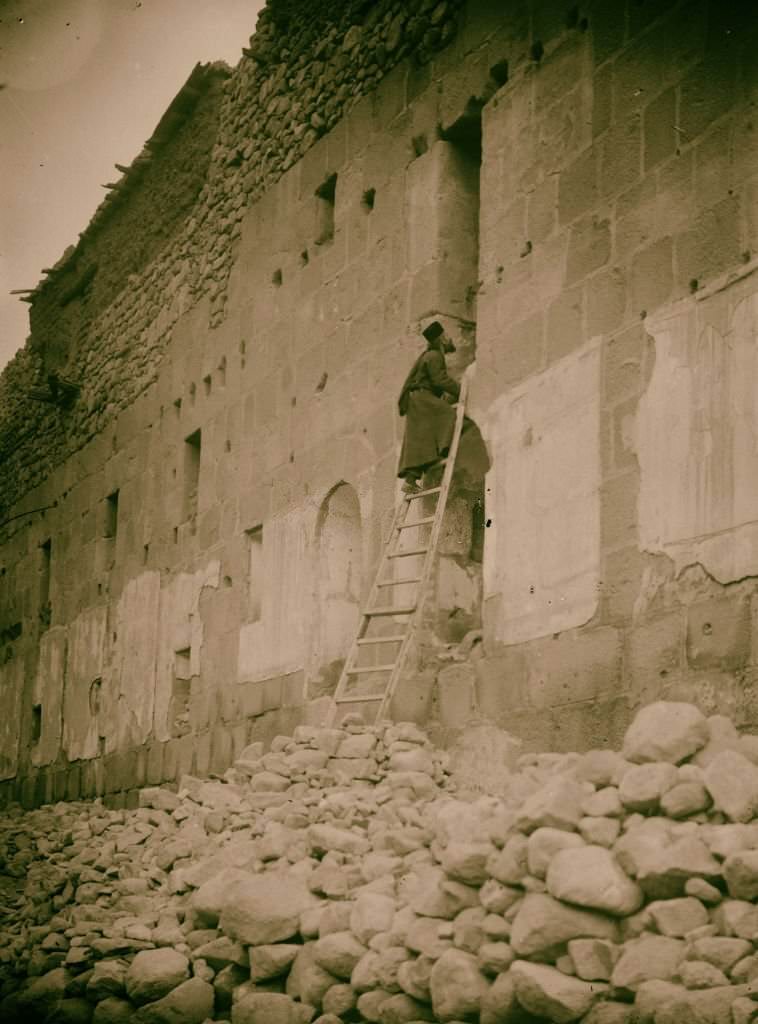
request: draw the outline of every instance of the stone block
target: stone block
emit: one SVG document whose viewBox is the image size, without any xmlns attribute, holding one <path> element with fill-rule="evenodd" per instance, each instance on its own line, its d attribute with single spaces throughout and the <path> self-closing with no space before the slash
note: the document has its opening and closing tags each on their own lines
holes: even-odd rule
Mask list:
<svg viewBox="0 0 758 1024">
<path fill-rule="evenodd" d="M 633 313 L 652 312 L 665 303 L 670 297 L 673 285 L 673 246 L 671 238 L 666 237 L 655 242 L 635 255 L 632 262 L 630 305 Z"/>
<path fill-rule="evenodd" d="M 568 286 L 583 279 L 589 274 L 605 265 L 610 258 L 611 248 L 610 221 L 600 220 L 595 215 L 586 217 L 574 224 L 570 231 L 566 263 L 565 281 Z"/>
<path fill-rule="evenodd" d="M 166 743 L 156 741 L 149 744 L 147 748 L 146 781 L 147 785 L 156 785 L 163 781 L 163 763 L 164 751 Z"/>
<path fill-rule="evenodd" d="M 404 679 L 395 691 L 390 705 L 389 716 L 393 721 L 409 721 L 423 724 L 428 720 L 435 684 L 435 679 L 433 671 L 415 673 Z"/>
<path fill-rule="evenodd" d="M 283 676 L 276 676 L 263 681 L 263 700 L 262 711 L 268 711 L 275 710 L 282 707 L 283 699 Z"/>
<path fill-rule="evenodd" d="M 211 747 L 212 735 L 210 731 L 206 730 L 200 734 L 192 737 L 194 741 L 194 753 L 192 773 L 202 777 L 208 775 L 211 765 Z"/>
<path fill-rule="evenodd" d="M 71 801 L 75 801 L 80 799 L 81 791 L 81 784 L 82 766 L 78 764 L 68 766 L 67 773 L 65 799 Z"/>
<path fill-rule="evenodd" d="M 556 191 L 556 176 L 548 175 L 543 181 L 538 184 L 530 194 L 528 201 L 526 235 L 532 246 L 536 246 L 553 232 L 556 221 L 557 202 Z"/>
<path fill-rule="evenodd" d="M 607 64 L 594 74 L 592 81 L 592 134 L 594 139 L 606 130 L 611 123 L 612 111 L 612 85 L 613 77 L 611 64 Z"/>
<path fill-rule="evenodd" d="M 304 702 L 304 674 L 303 669 L 286 675 L 282 678 L 282 706 L 289 707 L 300 707 Z"/>
<path fill-rule="evenodd" d="M 600 592 L 603 622 L 615 625 L 628 621 L 632 616 L 635 604 L 640 591 L 645 564 L 645 559 L 636 544 L 616 551 L 610 551 L 603 554 L 601 571 L 602 583 Z"/>
<path fill-rule="evenodd" d="M 549 305 L 546 332 L 547 360 L 550 365 L 578 348 L 585 342 L 583 323 L 584 292 L 580 286 L 565 291 Z"/>
<path fill-rule="evenodd" d="M 613 409 L 613 438 L 614 470 L 621 470 L 634 469 L 637 461 L 635 443 L 635 425 L 638 402 L 637 397 L 632 397 L 621 403 Z"/>
<path fill-rule="evenodd" d="M 568 166 L 562 170 L 559 176 L 558 193 L 558 216 L 561 224 L 565 224 L 592 209 L 597 202 L 598 190 L 598 168 L 599 158 L 597 148 L 593 145 L 585 150 Z"/>
<path fill-rule="evenodd" d="M 475 712 L 475 696 L 474 669 L 470 663 L 450 665 L 441 670 L 437 677 L 437 706 L 439 718 L 443 727 L 457 729 L 462 728 Z"/>
<path fill-rule="evenodd" d="M 677 144 L 676 129 L 676 90 L 670 87 L 645 106 L 643 114 L 643 153 L 644 169 L 646 173 L 661 162 L 674 154 Z"/>
<path fill-rule="evenodd" d="M 545 358 L 544 345 L 544 314 L 540 311 L 514 324 L 504 324 L 505 331 L 501 344 L 495 346 L 496 365 L 495 370 L 500 387 L 506 389 L 537 372 L 543 367 Z"/>
<path fill-rule="evenodd" d="M 750 655 L 750 608 L 748 600 L 743 595 L 735 594 L 692 605 L 688 608 L 686 646 L 688 663 L 695 669 L 707 669 L 716 668 L 725 671 L 734 671 L 746 665 Z"/>
<path fill-rule="evenodd" d="M 519 645 L 504 648 L 496 653 L 474 662 L 476 695 L 476 702 L 480 713 L 490 720 L 497 721 L 507 720 L 508 714 L 516 708 L 527 706 L 529 701 L 529 683 L 525 647 Z"/>
<path fill-rule="evenodd" d="M 678 123 L 687 141 L 693 140 L 715 120 L 727 111 L 733 103 L 737 69 L 735 61 L 727 58 L 722 54 L 703 61 L 694 67 L 680 82 L 680 110 Z"/>
<path fill-rule="evenodd" d="M 239 707 L 241 715 L 246 718 L 256 717 L 264 713 L 264 682 L 260 680 L 246 682 L 239 684 L 238 690 L 239 694 Z"/>
<path fill-rule="evenodd" d="M 664 40 L 659 32 L 645 33 L 645 35 L 626 47 L 614 64 L 614 110 L 625 113 L 639 110 L 647 104 L 651 99 L 659 94 L 664 85 L 665 66 L 664 53 Z"/>
<path fill-rule="evenodd" d="M 600 0 L 593 0 L 589 16 L 592 34 L 593 59 L 596 65 L 602 64 L 623 45 L 626 29 L 626 23 L 625 12 L 616 5 L 610 5 Z"/>
<path fill-rule="evenodd" d="M 627 283 L 625 271 L 619 267 L 613 267 L 595 274 L 587 284 L 586 307 L 586 333 L 589 338 L 610 333 L 619 327 L 623 321 L 627 304 Z"/>
<path fill-rule="evenodd" d="M 603 346 L 602 395 L 604 405 L 615 405 L 618 401 L 633 395 L 638 395 L 643 387 L 643 368 L 648 342 L 642 325 L 635 325 L 612 338 Z"/>
<path fill-rule="evenodd" d="M 532 705 L 536 708 L 549 708 L 584 700 L 592 700 L 601 694 L 617 689 L 621 676 L 621 635 L 614 627 L 605 626 L 585 630 L 571 631 L 534 641 L 528 650 L 529 688 Z"/>
<path fill-rule="evenodd" d="M 635 701 L 645 703 L 656 698 L 667 681 L 678 673 L 682 662 L 683 619 L 681 611 L 675 611 L 635 625 L 626 635 L 624 664 L 625 682 Z"/>
<path fill-rule="evenodd" d="M 211 770 L 217 774 L 221 774 L 229 768 L 233 761 L 232 736 L 227 726 L 219 724 L 212 729 L 211 756 Z"/>
<path fill-rule="evenodd" d="M 637 541 L 637 496 L 639 488 L 639 472 L 636 468 L 604 482 L 600 490 L 601 510 L 601 544 L 604 549 L 626 547 Z"/>
<path fill-rule="evenodd" d="M 675 253 L 677 272 L 677 288 L 683 292 L 690 289 L 692 281 L 703 283 L 732 267 L 740 261 L 741 243 L 739 201 L 737 197 L 731 196 L 704 212 L 685 230 L 675 237 Z"/>
<path fill-rule="evenodd" d="M 622 122 L 611 125 L 599 144 L 601 153 L 600 174 L 600 194 L 605 197 L 617 194 L 628 188 L 639 178 L 641 171 L 641 126 L 639 114 Z"/>
</svg>

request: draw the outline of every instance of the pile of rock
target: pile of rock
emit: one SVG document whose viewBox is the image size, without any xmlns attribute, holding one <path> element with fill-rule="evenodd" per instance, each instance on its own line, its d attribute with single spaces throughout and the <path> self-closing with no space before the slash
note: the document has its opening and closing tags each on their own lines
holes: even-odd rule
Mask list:
<svg viewBox="0 0 758 1024">
<path fill-rule="evenodd" d="M 758 820 L 758 737 L 740 735 L 724 717 L 706 718 L 692 705 L 660 702 L 641 710 L 626 735 L 622 752 L 522 756 L 511 796 L 496 798 L 463 792 L 448 774 L 448 761 L 414 724 L 298 728 L 292 738 L 278 737 L 267 754 L 254 744 L 222 779 L 183 778 L 178 793 L 158 788 L 142 790 L 139 810 L 110 812 L 97 802 L 8 815 L 1 825 L 5 914 L 0 951 L 3 1022 L 193 1024 L 222 1019 L 238 1024 L 339 1024 L 340 1020 L 398 1024 L 420 1021 L 480 1021 L 484 1024 L 585 1021 L 594 1024 L 739 1024 L 758 1020 Z"/>
</svg>

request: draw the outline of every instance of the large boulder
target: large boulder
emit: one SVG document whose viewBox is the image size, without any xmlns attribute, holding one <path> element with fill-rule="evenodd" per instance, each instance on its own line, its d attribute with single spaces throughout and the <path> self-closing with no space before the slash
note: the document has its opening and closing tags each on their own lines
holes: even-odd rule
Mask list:
<svg viewBox="0 0 758 1024">
<path fill-rule="evenodd" d="M 193 977 L 177 986 L 166 996 L 139 1009 L 134 1017 L 135 1024 L 202 1024 L 212 1014 L 214 1006 L 214 990 L 211 984 L 197 977 Z"/>
<path fill-rule="evenodd" d="M 635 912 L 642 905 L 644 898 L 641 888 L 624 872 L 611 852 L 603 847 L 590 845 L 577 848 L 568 848 L 560 851 L 551 859 L 546 880 L 548 892 L 557 899 L 591 909 L 603 911 L 614 916 L 626 916 Z"/>
<path fill-rule="evenodd" d="M 560 1024 L 568 1024 L 581 1018 L 588 1013 L 592 1006 L 607 990 L 607 985 L 596 982 L 587 982 L 568 976 L 551 966 L 523 961 L 515 961 L 510 970 L 518 1001 L 524 1009 L 540 1018 Z"/>
<path fill-rule="evenodd" d="M 476 957 L 463 951 L 452 949 L 443 953 L 431 971 L 430 982 L 431 1001 L 435 1019 L 439 1021 L 460 1021 L 478 1015 L 482 1000 L 488 988 L 488 983 L 479 969 Z"/>
<path fill-rule="evenodd" d="M 135 1004 L 140 1005 L 160 999 L 189 978 L 189 961 L 187 957 L 173 949 L 166 947 L 138 952 L 126 973 L 124 981 L 127 995 Z"/>
<path fill-rule="evenodd" d="M 618 925 L 609 917 L 590 911 L 570 907 L 546 894 L 528 893 L 524 899 L 513 921 L 511 935 L 511 946 L 520 957 L 529 957 L 551 951 L 575 938 L 598 938 L 616 942 L 619 937 Z"/>
<path fill-rule="evenodd" d="M 704 770 L 704 783 L 712 799 L 716 810 L 721 811 L 733 822 L 749 822 L 758 812 L 758 767 L 739 752 L 728 750 L 717 755 Z"/>
<path fill-rule="evenodd" d="M 707 718 L 693 705 L 686 703 L 659 701 L 643 707 L 637 714 L 625 734 L 622 750 L 623 756 L 628 760 L 636 763 L 651 762 L 666 762 L 677 764 L 690 757 L 707 744 L 709 737 Z"/>
<path fill-rule="evenodd" d="M 227 894 L 220 916 L 220 928 L 229 936 L 251 946 L 274 943 L 295 936 L 298 931 L 300 915 L 316 901 L 304 881 L 299 876 L 292 874 L 268 874 L 252 875 L 233 884 Z"/>
</svg>

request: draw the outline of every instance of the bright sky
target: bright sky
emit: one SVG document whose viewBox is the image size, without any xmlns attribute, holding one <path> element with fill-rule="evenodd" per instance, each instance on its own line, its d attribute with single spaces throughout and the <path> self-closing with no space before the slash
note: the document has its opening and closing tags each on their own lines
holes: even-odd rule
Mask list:
<svg viewBox="0 0 758 1024">
<path fill-rule="evenodd" d="M 24 343 L 28 333 L 28 306 L 8 291 L 36 286 L 43 268 L 53 265 L 86 225 L 105 194 L 102 185 L 120 176 L 113 164 L 129 165 L 198 61 L 224 60 L 234 67 L 253 32 L 262 0 L 0 0 L 0 180 L 3 186 L 0 207 L 0 369 Z"/>
</svg>

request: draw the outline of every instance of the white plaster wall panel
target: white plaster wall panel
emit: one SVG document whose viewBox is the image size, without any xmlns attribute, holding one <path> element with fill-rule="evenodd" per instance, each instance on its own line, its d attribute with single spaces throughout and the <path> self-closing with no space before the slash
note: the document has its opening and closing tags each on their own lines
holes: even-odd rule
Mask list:
<svg viewBox="0 0 758 1024">
<path fill-rule="evenodd" d="M 678 570 L 697 561 L 720 582 L 758 574 L 758 351 L 758 272 L 740 281 L 700 300 L 685 300 L 648 323 L 648 329 L 655 340 L 655 364 L 650 383 L 639 404 L 636 425 L 636 443 L 640 469 L 638 516 L 641 548 L 672 557 Z"/>
<path fill-rule="evenodd" d="M 112 645 L 110 667 L 104 679 L 103 698 L 106 744 L 106 753 L 141 745 L 149 738 L 153 721 L 160 592 L 160 572 L 146 572 L 132 579 L 127 583 L 114 611 L 112 621 L 116 638 Z"/>
<path fill-rule="evenodd" d="M 41 732 L 39 742 L 33 746 L 31 758 L 33 766 L 43 766 L 52 763 L 57 757 L 60 751 L 62 732 L 62 709 L 66 656 L 67 630 L 62 626 L 56 626 L 46 631 L 40 639 L 38 663 L 32 698 L 33 705 L 41 705 Z"/>
<path fill-rule="evenodd" d="M 164 741 L 171 737 L 171 724 L 169 714 L 174 678 L 176 652 L 190 649 L 189 673 L 192 677 L 200 674 L 203 638 L 203 623 L 199 613 L 200 592 L 206 587 L 217 589 L 220 581 L 220 563 L 214 560 L 193 574 L 181 573 L 168 579 L 160 593 L 160 606 L 157 618 L 157 636 L 155 662 L 155 691 L 153 713 L 154 739 Z"/>
<path fill-rule="evenodd" d="M 305 629 L 311 585 L 311 545 L 308 540 L 313 536 L 313 514 L 308 510 L 298 509 L 264 523 L 263 531 L 264 592 L 260 621 L 245 624 L 241 627 L 239 640 L 238 677 L 241 682 L 263 679 L 297 670 L 303 665 L 305 657 Z"/>
<path fill-rule="evenodd" d="M 3 712 L 0 716 L 0 780 L 13 778 L 17 774 L 19 754 L 21 719 L 21 712 L 24 677 L 24 660 L 20 657 L 15 657 L 8 661 L 0 664 L 0 691 L 3 696 Z"/>
<path fill-rule="evenodd" d="M 487 515 L 492 524 L 485 534 L 484 597 L 490 608 L 496 608 L 495 619 L 490 624 L 495 642 L 516 643 L 581 625 L 590 619 L 596 610 L 600 560 L 599 349 L 594 343 L 569 356 L 500 398 L 491 406 L 486 426 L 493 462 L 488 478 Z"/>
<path fill-rule="evenodd" d="M 66 665 L 66 678 L 63 701 L 63 746 L 69 760 L 88 759 L 98 755 L 99 716 L 93 713 L 90 704 L 90 689 L 95 679 L 102 677 L 107 635 L 107 606 L 86 609 L 70 624 Z"/>
</svg>

